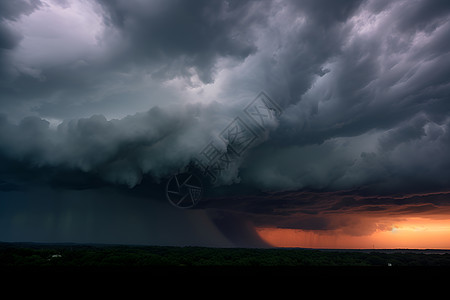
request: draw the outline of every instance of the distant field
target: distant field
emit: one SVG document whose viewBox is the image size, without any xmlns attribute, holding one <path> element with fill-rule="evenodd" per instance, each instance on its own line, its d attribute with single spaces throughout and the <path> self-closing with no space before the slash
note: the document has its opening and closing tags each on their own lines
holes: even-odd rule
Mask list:
<svg viewBox="0 0 450 300">
<path fill-rule="evenodd" d="M 297 249 L 277 249 L 219 248 L 187 247 L 137 246 L 125 246 L 65 244 L 40 244 L 28 243 L 24 244 L 6 243 L 0 243 L 0 267 L 73 267 L 77 268 L 90 267 L 198 267 L 204 266 L 215 267 L 237 266 L 242 267 L 341 267 L 380 266 L 385 267 L 450 266 L 450 253 L 435 251 L 423 251 L 419 250 L 406 252 L 392 250 L 378 251 L 345 251 Z"/>
</svg>

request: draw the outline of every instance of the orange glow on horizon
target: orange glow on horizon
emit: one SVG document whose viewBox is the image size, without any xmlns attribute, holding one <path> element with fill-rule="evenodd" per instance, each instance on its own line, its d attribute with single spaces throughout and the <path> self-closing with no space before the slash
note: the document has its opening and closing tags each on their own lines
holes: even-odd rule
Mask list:
<svg viewBox="0 0 450 300">
<path fill-rule="evenodd" d="M 397 248 L 422 249 L 450 249 L 450 220 L 444 219 L 409 218 L 401 221 L 394 222 L 391 230 L 378 230 L 368 235 L 357 236 L 346 234 L 340 230 L 307 230 L 289 229 L 257 227 L 256 231 L 263 240 L 275 247 L 327 248 L 334 249 L 393 249 Z"/>
</svg>

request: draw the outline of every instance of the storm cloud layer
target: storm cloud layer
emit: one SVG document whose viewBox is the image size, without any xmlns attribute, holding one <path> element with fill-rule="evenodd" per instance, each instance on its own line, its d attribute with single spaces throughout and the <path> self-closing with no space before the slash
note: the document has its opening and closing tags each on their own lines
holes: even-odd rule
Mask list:
<svg viewBox="0 0 450 300">
<path fill-rule="evenodd" d="M 321 193 L 345 190 L 363 190 L 374 195 L 423 193 L 447 191 L 450 187 L 450 57 L 450 5 L 446 0 L 390 1 L 361 0 L 333 1 L 324 0 L 280 1 L 103 1 L 86 0 L 62 1 L 21 1 L 3 1 L 0 5 L 0 159 L 0 190 L 9 191 L 31 184 L 48 184 L 64 186 L 58 178 L 62 174 L 89 178 L 90 188 L 107 184 L 136 188 L 147 178 L 153 182 L 160 182 L 187 165 L 212 140 L 263 90 L 281 107 L 282 113 L 276 124 L 257 146 L 250 148 L 226 182 L 232 194 L 246 189 L 268 192 L 311 190 Z M 257 211 L 251 200 L 247 206 Z M 230 202 L 230 210 L 239 210 Z"/>
</svg>

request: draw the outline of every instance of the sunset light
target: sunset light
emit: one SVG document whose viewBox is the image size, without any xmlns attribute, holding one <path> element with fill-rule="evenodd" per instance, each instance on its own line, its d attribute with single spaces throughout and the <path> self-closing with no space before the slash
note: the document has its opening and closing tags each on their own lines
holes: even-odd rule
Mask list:
<svg viewBox="0 0 450 300">
<path fill-rule="evenodd" d="M 372 253 L 374 249 L 442 249 L 450 253 L 450 0 L 268 0 L 264 1 L 196 0 L 0 0 L 0 252 L 3 243 L 98 244 L 255 249 L 277 248 L 271 252 L 335 252 L 309 249 L 368 249 L 360 252 Z M 286 264 L 286 260 L 260 258 L 260 264 Z M 256 265 L 252 253 L 247 261 L 237 254 L 239 265 Z M 314 260 L 295 259 L 290 264 L 314 264 Z M 357 265 L 373 265 L 374 261 L 350 260 Z M 442 263 L 450 267 L 450 256 Z M 195 264 L 207 264 L 200 258 Z"/>
<path fill-rule="evenodd" d="M 306 230 L 275 228 L 256 228 L 260 237 L 271 245 L 277 247 L 325 248 L 334 249 L 423 249 L 450 249 L 450 220 L 446 219 L 432 219 L 413 217 L 394 222 L 391 230 L 383 230 L 377 229 L 373 234 L 356 236 L 344 233 L 340 230 Z"/>
</svg>

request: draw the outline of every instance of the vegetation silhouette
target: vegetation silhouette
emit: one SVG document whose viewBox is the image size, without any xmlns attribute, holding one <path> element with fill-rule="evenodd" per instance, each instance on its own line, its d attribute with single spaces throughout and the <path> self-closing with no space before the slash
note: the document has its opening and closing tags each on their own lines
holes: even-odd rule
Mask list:
<svg viewBox="0 0 450 300">
<path fill-rule="evenodd" d="M 329 250 L 270 248 L 221 248 L 187 247 L 145 246 L 111 245 L 50 244 L 32 244 L 0 243 L 0 267 L 151 267 L 179 267 L 183 266 L 198 267 L 204 266 L 217 267 L 231 266 L 246 267 L 309 267 L 324 266 L 328 267 L 367 266 L 450 266 L 450 253 L 435 251 L 420 251 L 367 250 L 353 251 Z"/>
</svg>

